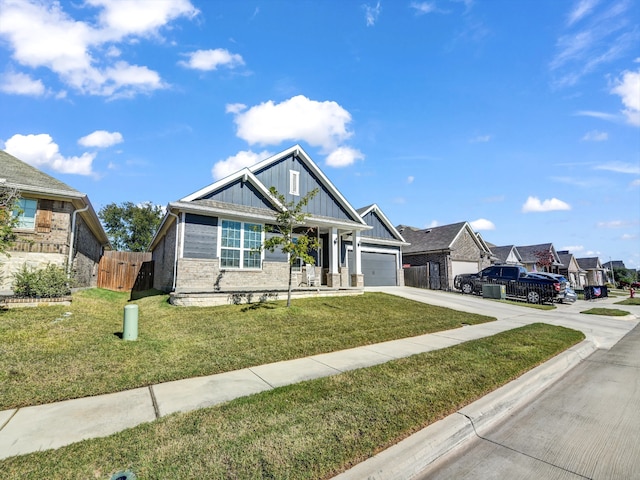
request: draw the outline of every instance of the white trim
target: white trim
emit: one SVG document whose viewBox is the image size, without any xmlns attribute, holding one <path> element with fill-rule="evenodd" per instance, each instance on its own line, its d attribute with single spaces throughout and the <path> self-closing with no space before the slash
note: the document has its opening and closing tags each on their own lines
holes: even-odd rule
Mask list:
<svg viewBox="0 0 640 480">
<path fill-rule="evenodd" d="M 396 256 L 396 267 L 399 271 L 402 267 L 402 252 L 398 250 L 387 249 L 365 246 L 360 246 L 361 254 L 366 252 L 367 253 L 380 253 L 392 255 Z M 351 244 L 346 246 L 347 255 L 349 251 L 353 251 L 353 245 Z"/>
<path fill-rule="evenodd" d="M 296 196 L 300 196 L 300 187 L 299 189 L 300 181 L 300 172 L 295 170 L 289 170 L 289 194 Z"/>
<path fill-rule="evenodd" d="M 390 229 L 397 239 L 406 244 L 409 245 L 397 229 L 393 225 L 382 211 L 378 206 L 378 205 L 374 203 L 367 208 L 361 215 L 364 221 L 364 216 L 368 214 L 373 211 L 378 214 L 381 218 L 386 227 Z"/>
</svg>

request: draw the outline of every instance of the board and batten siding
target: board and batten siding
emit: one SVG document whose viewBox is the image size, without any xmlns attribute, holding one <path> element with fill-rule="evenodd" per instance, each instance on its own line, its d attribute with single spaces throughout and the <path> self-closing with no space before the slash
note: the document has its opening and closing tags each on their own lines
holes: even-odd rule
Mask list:
<svg viewBox="0 0 640 480">
<path fill-rule="evenodd" d="M 238 180 L 202 198 L 233 204 L 259 208 L 264 208 L 273 209 L 273 207 L 269 202 L 250 182 L 243 182 L 240 178 Z"/>
<path fill-rule="evenodd" d="M 359 221 L 349 214 L 331 194 L 309 168 L 295 156 L 292 155 L 266 167 L 262 170 L 254 172 L 257 178 L 268 188 L 274 186 L 279 193 L 285 196 L 287 202 L 291 201 L 296 202 L 313 190 L 318 187 L 319 192 L 308 204 L 306 210 L 309 214 L 346 220 Z M 299 195 L 289 195 L 289 174 L 291 170 L 299 172 Z"/>
<path fill-rule="evenodd" d="M 216 258 L 217 248 L 218 224 L 218 218 L 193 214 L 186 214 L 185 223 L 184 248 L 183 254 L 185 258 L 193 258 L 212 259 Z"/>
<path fill-rule="evenodd" d="M 368 225 L 373 227 L 373 229 L 363 231 L 361 234 L 362 237 L 367 237 L 396 240 L 396 239 L 390 229 L 384 224 L 376 213 L 372 211 L 367 214 L 363 218 Z"/>
</svg>

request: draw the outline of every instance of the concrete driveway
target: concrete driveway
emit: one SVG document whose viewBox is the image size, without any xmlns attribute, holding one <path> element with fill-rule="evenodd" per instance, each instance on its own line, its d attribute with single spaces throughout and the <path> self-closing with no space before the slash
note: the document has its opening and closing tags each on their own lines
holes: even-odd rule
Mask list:
<svg viewBox="0 0 640 480">
<path fill-rule="evenodd" d="M 477 297 L 409 288 L 375 289 L 420 301 L 472 312 L 492 314 L 502 320 L 529 322 L 534 318 L 542 322 L 565 326 L 583 331 L 598 349 L 543 392 L 500 422 L 483 428 L 476 426 L 476 435 L 448 454 L 441 457 L 417 474 L 413 472 L 405 477 L 381 474 L 374 478 L 452 479 L 636 479 L 640 478 L 640 329 L 636 316 L 616 317 L 586 315 L 579 312 L 596 306 L 623 309 L 637 314 L 640 307 L 612 305 L 617 299 L 605 299 L 594 302 L 579 301 L 572 305 L 560 305 L 553 311 L 540 311 L 483 300 Z"/>
</svg>

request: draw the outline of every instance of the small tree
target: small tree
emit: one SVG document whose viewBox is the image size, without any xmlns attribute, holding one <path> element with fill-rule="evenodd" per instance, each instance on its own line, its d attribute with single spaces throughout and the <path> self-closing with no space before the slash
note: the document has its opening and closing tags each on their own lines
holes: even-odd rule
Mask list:
<svg viewBox="0 0 640 480">
<path fill-rule="evenodd" d="M 110 242 L 115 249 L 134 252 L 142 252 L 147 249 L 163 217 L 162 207 L 154 205 L 149 202 L 137 205 L 130 202 L 125 202 L 120 205 L 113 203 L 107 205 L 100 209 L 98 215 L 102 222 L 109 237 Z"/>
<path fill-rule="evenodd" d="M 273 253 L 278 248 L 284 253 L 289 254 L 289 273 L 288 286 L 287 307 L 291 306 L 291 298 L 293 270 L 293 266 L 299 259 L 311 265 L 315 264 L 315 258 L 309 254 L 311 250 L 317 250 L 319 246 L 317 238 L 307 236 L 311 229 L 307 229 L 300 237 L 293 237 L 297 229 L 304 226 L 306 218 L 311 215 L 303 210 L 318 192 L 317 188 L 309 192 L 296 203 L 292 201 L 287 202 L 285 196 L 279 193 L 274 186 L 268 190 L 285 208 L 276 214 L 275 224 L 265 226 L 265 231 L 277 234 L 265 240 L 262 248 Z"/>
<path fill-rule="evenodd" d="M 8 255 L 6 252 L 8 248 L 12 246 L 16 239 L 16 235 L 13 229 L 17 224 L 18 218 L 13 212 L 20 197 L 20 192 L 16 189 L 0 184 L 0 254 Z"/>
<path fill-rule="evenodd" d="M 554 258 L 552 252 L 549 250 L 540 250 L 534 252 L 536 259 L 536 265 L 542 269 L 542 271 L 551 272 L 551 267 L 553 264 Z"/>
</svg>

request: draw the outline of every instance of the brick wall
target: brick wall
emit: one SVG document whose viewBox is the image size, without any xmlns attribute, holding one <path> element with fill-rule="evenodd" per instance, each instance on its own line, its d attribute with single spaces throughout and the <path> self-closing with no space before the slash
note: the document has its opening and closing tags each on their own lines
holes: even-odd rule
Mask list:
<svg viewBox="0 0 640 480">
<path fill-rule="evenodd" d="M 72 261 L 72 269 L 76 287 L 93 287 L 97 286 L 97 279 L 98 267 L 103 249 L 101 244 L 90 230 L 85 222 L 80 215 L 76 215 L 76 230 L 74 251 L 74 255 Z"/>
</svg>

